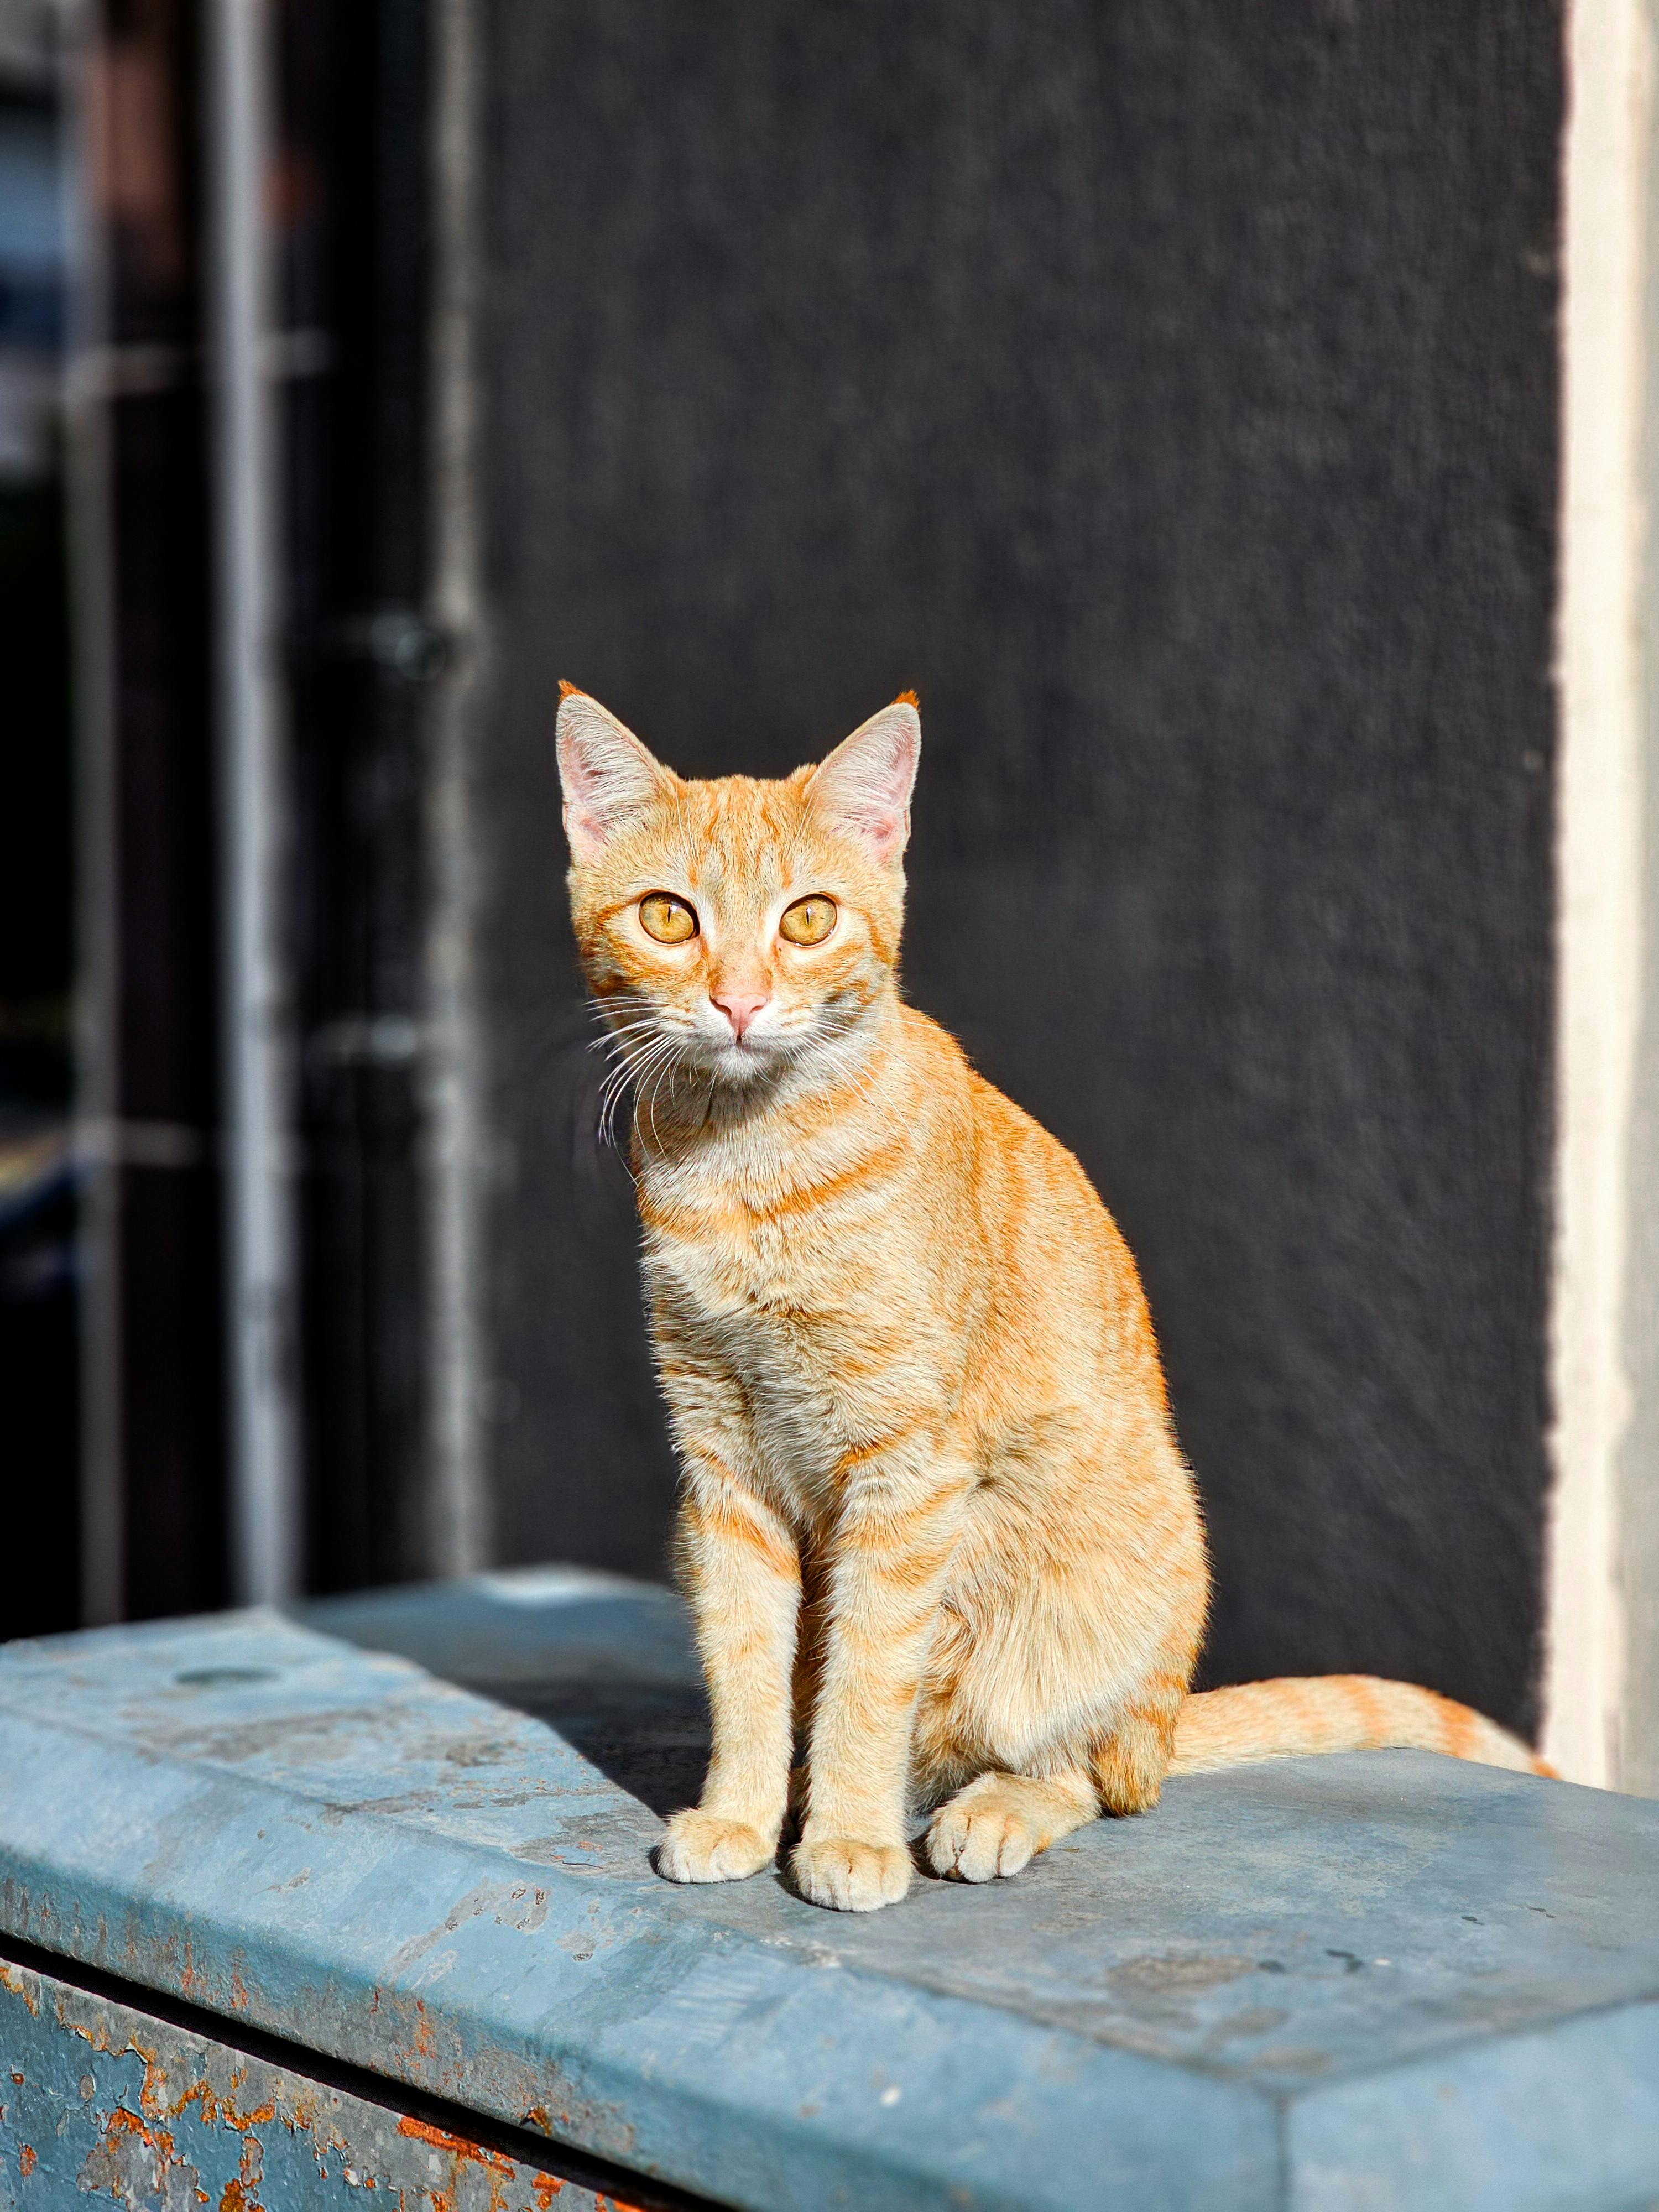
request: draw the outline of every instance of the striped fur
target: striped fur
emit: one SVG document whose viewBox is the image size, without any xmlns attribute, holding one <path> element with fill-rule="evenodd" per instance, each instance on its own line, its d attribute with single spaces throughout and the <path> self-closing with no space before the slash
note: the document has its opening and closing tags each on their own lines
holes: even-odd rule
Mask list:
<svg viewBox="0 0 1659 2212">
<path fill-rule="evenodd" d="M 1261 1681 L 1188 1696 L 1177 1722 L 1171 1773 L 1197 1772 L 1296 1753 L 1413 1747 L 1505 1769 L 1548 1774 L 1553 1771 L 1516 1737 L 1466 1706 L 1414 1686 L 1355 1674 Z"/>
<path fill-rule="evenodd" d="M 1074 1157 L 972 1071 L 951 1038 L 900 999 L 895 975 L 903 908 L 902 855 L 920 732 L 914 702 L 896 702 L 816 768 L 777 781 L 679 780 L 591 699 L 568 692 L 559 714 L 574 923 L 585 972 L 634 1093 L 632 1140 L 653 1350 L 684 1478 L 677 1548 L 709 1683 L 714 1747 L 701 1804 L 671 1820 L 659 1870 L 680 1881 L 740 1878 L 772 1862 L 787 1819 L 797 1745 L 795 1879 L 822 1905 L 867 1910 L 902 1896 L 911 1876 L 906 1807 L 933 1807 L 927 1850 L 936 1871 L 975 1881 L 1014 1872 L 1048 1844 L 1103 1811 L 1129 1814 L 1155 1803 L 1164 1775 L 1287 1753 L 1407 1743 L 1518 1767 L 1532 1756 L 1491 1723 L 1425 1691 L 1350 1676 L 1188 1694 L 1207 1605 L 1207 1559 L 1194 1485 L 1176 1441 L 1149 1311 L 1132 1257 Z M 790 942 L 782 916 L 808 894 L 836 902 L 836 927 L 821 944 Z M 695 934 L 664 943 L 645 927 L 665 897 L 694 909 Z"/>
</svg>

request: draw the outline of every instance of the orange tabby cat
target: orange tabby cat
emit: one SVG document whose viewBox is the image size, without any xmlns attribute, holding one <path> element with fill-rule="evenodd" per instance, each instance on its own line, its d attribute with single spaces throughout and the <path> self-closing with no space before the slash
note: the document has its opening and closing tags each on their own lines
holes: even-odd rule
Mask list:
<svg viewBox="0 0 1659 2212">
<path fill-rule="evenodd" d="M 1528 1769 L 1528 1750 L 1482 1717 L 1419 1688 L 1351 1676 L 1188 1692 L 1206 1618 L 1207 1557 L 1193 1480 L 1176 1443 L 1146 1301 L 1126 1243 L 1073 1155 L 975 1073 L 948 1035 L 900 999 L 896 977 L 920 716 L 908 695 L 869 720 L 819 765 L 777 781 L 679 780 L 597 702 L 567 685 L 557 722 L 574 927 L 585 972 L 635 1088 L 633 1142 L 653 1340 L 684 1479 L 678 1552 L 709 1683 L 714 1750 L 701 1804 L 670 1820 L 658 1870 L 681 1882 L 744 1878 L 774 1861 L 787 1814 L 797 1730 L 807 1747 L 793 1875 L 811 1901 L 864 1911 L 901 1899 L 911 1881 L 906 1806 L 934 1807 L 925 1849 L 936 1872 L 975 1881 L 1010 1874 L 1080 1823 L 1153 1805 L 1164 1776 L 1291 1753 L 1403 1744 Z"/>
</svg>

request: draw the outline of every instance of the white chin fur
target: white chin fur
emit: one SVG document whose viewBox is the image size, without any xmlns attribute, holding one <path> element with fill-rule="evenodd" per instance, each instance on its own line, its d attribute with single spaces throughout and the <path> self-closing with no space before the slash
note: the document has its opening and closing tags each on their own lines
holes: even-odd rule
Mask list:
<svg viewBox="0 0 1659 2212">
<path fill-rule="evenodd" d="M 744 1085 L 762 1075 L 773 1063 L 774 1055 L 764 1048 L 734 1043 L 721 1049 L 715 1059 L 714 1071 L 723 1080 Z"/>
</svg>

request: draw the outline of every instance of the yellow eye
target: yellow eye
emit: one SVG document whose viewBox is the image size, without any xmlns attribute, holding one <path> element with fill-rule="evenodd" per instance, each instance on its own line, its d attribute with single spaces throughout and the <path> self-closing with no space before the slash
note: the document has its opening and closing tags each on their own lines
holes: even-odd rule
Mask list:
<svg viewBox="0 0 1659 2212">
<path fill-rule="evenodd" d="M 780 935 L 794 945 L 808 946 L 823 943 L 835 929 L 838 910 L 833 900 L 824 895 L 811 895 L 791 904 L 781 916 L 779 926 Z"/>
<path fill-rule="evenodd" d="M 698 933 L 698 921 L 695 911 L 685 901 L 667 893 L 651 893 L 639 902 L 639 921 L 647 935 L 660 943 L 677 944 L 685 942 Z"/>
</svg>

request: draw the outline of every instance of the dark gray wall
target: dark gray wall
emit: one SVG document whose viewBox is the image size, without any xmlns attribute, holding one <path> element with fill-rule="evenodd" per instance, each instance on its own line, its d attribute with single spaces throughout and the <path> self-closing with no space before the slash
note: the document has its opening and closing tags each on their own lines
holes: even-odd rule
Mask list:
<svg viewBox="0 0 1659 2212">
<path fill-rule="evenodd" d="M 549 721 L 558 676 L 592 688 L 682 770 L 777 772 L 823 749 L 903 684 L 921 687 L 927 744 L 916 816 L 908 986 L 1000 1083 L 1080 1152 L 1142 1261 L 1213 1535 L 1218 1577 L 1209 1678 L 1355 1667 L 1419 1678 L 1524 1724 L 1532 1716 L 1544 1453 L 1543 1331 L 1548 1050 L 1559 16 L 1536 0 L 495 0 L 490 107 L 489 558 L 500 658 L 486 797 L 493 866 L 489 956 L 503 1161 L 493 1238 L 496 1509 L 507 1556 L 562 1554 L 658 1571 L 672 1478 L 644 1358 L 626 1177 L 592 1145 L 593 1073 L 568 951 Z"/>
</svg>

